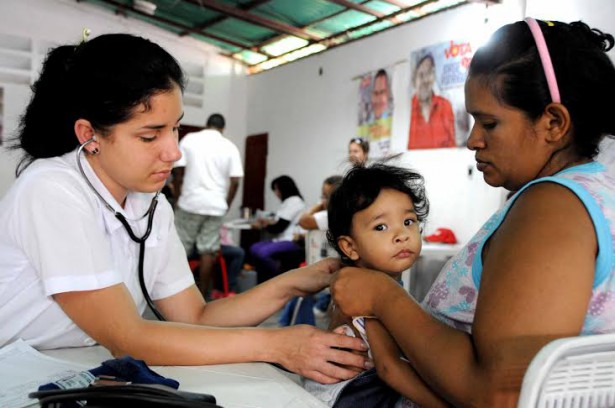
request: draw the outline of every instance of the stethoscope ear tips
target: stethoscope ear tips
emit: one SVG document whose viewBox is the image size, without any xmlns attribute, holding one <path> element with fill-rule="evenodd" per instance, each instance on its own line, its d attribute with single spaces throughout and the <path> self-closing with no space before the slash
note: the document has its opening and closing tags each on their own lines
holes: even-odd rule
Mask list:
<svg viewBox="0 0 615 408">
<path fill-rule="evenodd" d="M 84 143 L 84 146 L 92 142 L 96 142 L 97 140 L 97 136 L 95 135 L 93 135 L 88 141 Z M 97 148 L 94 148 L 88 152 L 92 155 L 95 155 L 99 153 L 99 149 Z"/>
</svg>

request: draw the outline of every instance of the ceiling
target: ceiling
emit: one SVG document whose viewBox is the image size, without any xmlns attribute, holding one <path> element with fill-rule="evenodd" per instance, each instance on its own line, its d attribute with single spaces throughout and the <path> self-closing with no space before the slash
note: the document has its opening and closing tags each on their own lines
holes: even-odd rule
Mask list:
<svg viewBox="0 0 615 408">
<path fill-rule="evenodd" d="M 362 38 L 398 25 L 407 23 L 431 14 L 455 7 L 470 2 L 468 0 L 226 0 L 76 0 L 104 8 L 114 13 L 146 22 L 181 36 L 189 36 L 216 46 L 225 54 L 248 65 L 248 73 L 256 73 Z"/>
</svg>

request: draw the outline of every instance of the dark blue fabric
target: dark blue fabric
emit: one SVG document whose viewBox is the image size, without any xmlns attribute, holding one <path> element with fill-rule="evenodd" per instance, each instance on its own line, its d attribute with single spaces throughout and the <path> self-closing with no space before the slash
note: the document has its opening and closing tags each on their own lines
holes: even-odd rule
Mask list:
<svg viewBox="0 0 615 408">
<path fill-rule="evenodd" d="M 375 368 L 364 372 L 350 381 L 343 389 L 338 396 L 332 408 L 393 408 L 400 398 L 400 394 L 391 388 L 378 376 Z"/>
<path fill-rule="evenodd" d="M 331 296 L 330 293 L 324 293 L 320 296 L 319 296 L 315 303 L 315 307 L 321 311 L 326 312 L 328 308 L 329 304 L 331 300 Z"/>
<path fill-rule="evenodd" d="M 135 384 L 161 384 L 175 389 L 179 389 L 179 381 L 161 376 L 149 368 L 144 361 L 135 359 L 129 356 L 126 356 L 121 358 L 104 361 L 101 366 L 88 370 L 91 373 L 96 377 L 103 376 L 117 377 Z M 49 383 L 40 386 L 39 391 L 59 389 L 57 385 L 53 383 Z"/>
<path fill-rule="evenodd" d="M 244 265 L 245 252 L 241 247 L 232 245 L 227 245 L 221 244 L 221 251 L 226 263 L 229 288 L 232 291 L 237 291 L 237 279 Z M 220 290 L 224 290 L 221 277 L 220 279 L 215 279 L 215 287 Z M 219 270 L 219 263 L 216 263 L 216 270 Z"/>
<path fill-rule="evenodd" d="M 314 302 L 312 296 L 308 296 L 303 298 L 297 314 L 295 322 L 292 324 L 306 324 L 315 326 L 315 317 L 313 311 Z M 295 297 L 289 302 L 285 306 L 279 319 L 280 326 L 287 326 L 291 325 L 291 322 L 299 297 Z"/>
</svg>

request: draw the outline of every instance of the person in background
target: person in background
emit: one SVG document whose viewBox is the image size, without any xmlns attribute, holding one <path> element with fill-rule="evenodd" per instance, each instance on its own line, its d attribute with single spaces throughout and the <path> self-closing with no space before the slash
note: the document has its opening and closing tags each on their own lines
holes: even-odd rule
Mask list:
<svg viewBox="0 0 615 408">
<path fill-rule="evenodd" d="M 348 148 L 349 161 L 353 164 L 359 164 L 367 162 L 368 158 L 369 150 L 369 141 L 363 138 L 359 137 L 355 137 L 350 140 Z"/>
<path fill-rule="evenodd" d="M 177 198 L 175 217 L 175 223 L 180 238 L 188 255 L 192 254 L 195 248 L 200 257 L 199 275 L 200 289 L 204 295 L 208 294 L 212 271 L 217 254 L 220 249 L 220 237 L 219 233 L 224 217 L 232 203 L 236 194 L 240 180 L 244 174 L 240 155 L 236 146 L 223 135 L 226 124 L 223 115 L 213 114 L 208 118 L 205 130 L 185 135 L 180 142 L 181 159 L 176 162 L 173 172 L 175 193 Z"/>
<path fill-rule="evenodd" d="M 299 220 L 299 225 L 306 230 L 320 230 L 325 231 L 328 229 L 327 208 L 328 199 L 333 191 L 335 190 L 342 180 L 342 176 L 338 175 L 334 175 L 325 179 L 322 185 L 321 192 L 321 201 L 302 214 Z"/>
<path fill-rule="evenodd" d="M 614 243 L 615 235 L 615 179 L 609 176 L 605 166 L 594 160 L 601 140 L 607 135 L 615 135 L 615 118 L 612 113 L 612 100 L 615 93 L 615 68 L 607 53 L 614 45 L 614 38 L 581 22 L 566 23 L 528 19 L 498 29 L 486 45 L 478 49 L 472 59 L 465 87 L 466 109 L 476 120 L 466 145 L 474 152 L 478 168 L 487 184 L 517 192 L 510 200 L 488 220 L 462 250 L 446 264 L 420 307 L 398 284 L 382 274 L 362 268 L 343 268 L 331 286 L 335 304 L 348 316 L 374 316 L 394 338 L 416 373 L 438 395 L 454 406 L 516 407 L 524 373 L 529 363 L 544 345 L 557 338 L 615 332 L 615 309 L 612 295 L 615 291 Z"/>
<path fill-rule="evenodd" d="M 329 219 L 328 241 L 341 256 L 344 265 L 352 265 L 377 271 L 390 280 L 401 285 L 401 273 L 412 266 L 420 255 L 422 245 L 420 225 L 425 221 L 429 208 L 422 176 L 410 170 L 381 163 L 376 163 L 369 166 L 354 166 L 344 177 L 342 182 L 332 195 L 328 205 Z M 419 406 L 438 407 L 448 406 L 416 374 L 406 361 L 402 360 L 399 348 L 378 320 L 355 316 L 343 315 L 338 308 L 331 308 L 329 330 L 342 331 L 351 336 L 363 338 L 368 342 L 379 380 L 369 370 L 356 379 L 326 386 L 312 381 L 304 381 L 305 388 L 330 406 L 352 406 L 359 405 L 365 408 L 392 406 L 400 399 L 399 395 L 412 396 Z M 365 388 L 356 393 L 343 391 L 352 380 L 360 384 L 358 388 Z"/>
<path fill-rule="evenodd" d="M 271 181 L 271 188 L 277 198 L 282 201 L 281 205 L 275 213 L 274 218 L 262 218 L 253 224 L 252 228 L 263 229 L 274 237 L 270 240 L 258 242 L 250 246 L 250 252 L 258 277 L 258 282 L 263 282 L 281 273 L 279 257 L 291 254 L 303 254 L 303 248 L 294 240 L 295 232 L 301 212 L 305 209 L 305 204 L 297 186 L 292 178 L 286 175 L 282 175 Z"/>
<path fill-rule="evenodd" d="M 0 201 L 0 348 L 20 338 L 38 350 L 101 345 L 117 357 L 128 355 L 152 365 L 202 365 L 259 361 L 272 362 L 320 381 L 334 382 L 356 376 L 356 370 L 343 367 L 365 368 L 369 359 L 343 350 L 366 350 L 362 341 L 305 326 L 277 329 L 246 327 L 258 325 L 285 305 L 292 297 L 317 292 L 330 283 L 331 275 L 340 265 L 332 259 L 284 274 L 237 296 L 206 303 L 195 283 L 173 221 L 173 210 L 163 195 L 157 196 L 181 154 L 178 144 L 178 128 L 183 115 L 182 94 L 185 82 L 182 70 L 176 60 L 158 45 L 140 37 L 124 34 L 105 34 L 78 45 L 64 45 L 50 50 L 32 90 L 32 97 L 21 118 L 19 133 L 12 146 L 24 150 L 15 182 Z M 146 294 L 165 321 L 151 321 L 141 317 L 147 307 Z M 148 229 L 151 233 L 142 246 L 129 235 L 143 236 Z"/>
<path fill-rule="evenodd" d="M 436 95 L 433 89 L 436 77 L 435 72 L 435 61 L 431 53 L 427 53 L 418 59 L 416 66 L 413 72 L 413 81 L 415 92 L 412 98 L 410 130 L 409 134 L 408 149 L 418 149 L 452 147 L 456 147 L 455 134 L 455 122 L 453 110 L 450 101 L 442 96 Z"/>
<path fill-rule="evenodd" d="M 219 273 L 219 278 L 214 279 L 215 283 L 212 293 L 212 299 L 219 299 L 227 296 L 233 296 L 237 294 L 238 290 L 238 278 L 243 268 L 245 257 L 245 251 L 239 246 L 234 243 L 227 228 L 223 225 L 220 231 L 221 242 L 220 250 L 225 262 L 226 267 L 228 287 L 229 291 L 227 295 L 224 291 L 224 279 L 222 276 L 222 266 L 217 262 L 214 268 L 216 275 Z"/>
</svg>

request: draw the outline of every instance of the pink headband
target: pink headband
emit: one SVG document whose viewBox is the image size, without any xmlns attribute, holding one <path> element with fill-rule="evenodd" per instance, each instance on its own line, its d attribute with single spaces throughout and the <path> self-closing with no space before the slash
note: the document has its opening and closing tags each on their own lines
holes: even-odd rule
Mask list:
<svg viewBox="0 0 615 408">
<path fill-rule="evenodd" d="M 561 103 L 560 95 L 555 74 L 550 56 L 547 45 L 540 27 L 536 20 L 528 16 L 525 21 L 528 25 L 533 36 L 536 44 L 551 95 L 552 102 Z"/>
</svg>

